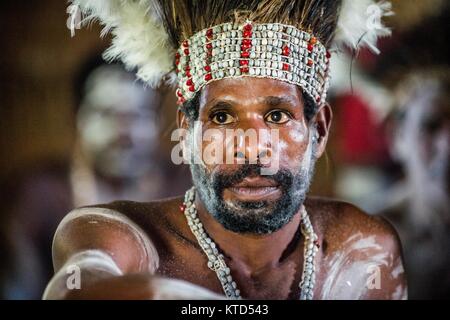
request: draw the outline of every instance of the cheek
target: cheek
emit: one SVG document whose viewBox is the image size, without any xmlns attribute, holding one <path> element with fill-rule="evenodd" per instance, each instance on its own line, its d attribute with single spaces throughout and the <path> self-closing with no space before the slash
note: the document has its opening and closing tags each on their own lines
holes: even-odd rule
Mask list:
<svg viewBox="0 0 450 320">
<path fill-rule="evenodd" d="M 115 122 L 111 119 L 107 117 L 102 117 L 99 115 L 95 115 L 86 119 L 80 126 L 80 132 L 82 139 L 83 145 L 91 152 L 96 153 L 105 149 L 111 142 L 115 140 L 118 132 Z"/>
<path fill-rule="evenodd" d="M 309 149 L 309 136 L 308 131 L 306 127 L 303 123 L 294 123 L 285 128 L 280 129 L 280 133 L 279 142 L 278 146 L 274 146 L 274 150 L 278 149 L 279 154 L 280 158 L 280 165 L 284 167 L 293 168 L 297 168 L 305 165 L 305 160 L 307 160 L 311 157 L 308 155 Z"/>
<path fill-rule="evenodd" d="M 240 158 L 236 159 L 235 156 L 236 150 L 244 151 L 247 146 L 254 146 L 250 149 L 260 149 L 263 145 L 267 145 L 271 151 L 272 156 L 271 163 L 277 163 L 282 167 L 296 169 L 300 167 L 307 167 L 311 157 L 310 153 L 309 134 L 307 127 L 303 122 L 293 122 L 288 125 L 278 128 L 270 128 L 273 130 L 277 130 L 277 134 L 272 135 L 271 131 L 267 130 L 262 134 L 250 139 L 248 137 L 243 140 L 233 135 L 234 130 L 226 129 L 210 128 L 204 124 L 201 130 L 194 130 L 192 136 L 189 140 L 189 148 L 192 152 L 193 158 L 197 159 L 197 163 L 201 163 L 210 173 L 216 168 L 230 169 L 236 165 L 243 164 L 244 159 Z M 255 142 L 260 147 L 255 147 Z"/>
</svg>

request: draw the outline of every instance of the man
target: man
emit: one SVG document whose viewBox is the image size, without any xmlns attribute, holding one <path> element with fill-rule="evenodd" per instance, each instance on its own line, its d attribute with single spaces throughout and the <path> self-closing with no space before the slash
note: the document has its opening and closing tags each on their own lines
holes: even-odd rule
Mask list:
<svg viewBox="0 0 450 320">
<path fill-rule="evenodd" d="M 450 199 L 449 158 L 450 122 L 447 93 L 448 81 L 437 74 L 423 72 L 411 75 L 401 82 L 400 90 L 403 94 L 398 109 L 394 111 L 391 147 L 393 155 L 403 167 L 404 177 L 386 191 L 385 207 L 381 214 L 387 217 L 395 224 L 403 242 L 405 260 L 409 267 L 409 295 L 419 299 L 438 298 L 448 296 L 450 285 L 450 276 L 448 270 L 450 255 L 448 248 L 450 241 Z"/>
<path fill-rule="evenodd" d="M 136 81 L 134 74 L 125 70 L 121 65 L 117 64 L 110 65 L 102 64 L 89 69 L 84 76 L 79 109 L 77 111 L 77 122 L 78 142 L 75 149 L 72 170 L 72 184 L 75 205 L 80 206 L 98 203 L 104 203 L 119 199 L 125 199 L 135 201 L 143 201 L 176 194 L 164 191 L 172 191 L 166 187 L 167 177 L 176 176 L 177 171 L 167 165 L 167 160 L 161 156 L 159 136 L 161 129 L 161 119 L 158 109 L 161 94 L 157 91 L 143 86 L 141 82 Z M 189 185 L 186 180 L 185 186 Z"/>
<path fill-rule="evenodd" d="M 306 198 L 316 159 L 324 153 L 332 117 L 331 109 L 325 101 L 328 87 L 329 52 L 339 13 L 340 1 L 267 1 L 177 1 L 103 2 L 75 1 L 92 18 L 98 17 L 116 36 L 113 47 L 108 51 L 109 57 L 122 57 L 131 66 L 139 66 L 138 75 L 152 85 L 172 69 L 173 61 L 164 49 L 180 47 L 175 55 L 179 97 L 178 126 L 188 131 L 182 142 L 184 156 L 189 159 L 194 187 L 184 197 L 145 203 L 120 202 L 75 210 L 62 221 L 55 235 L 54 252 L 55 276 L 47 287 L 44 298 L 125 299 L 200 299 L 204 298 L 259 299 L 398 299 L 407 297 L 399 240 L 395 232 L 386 222 L 368 216 L 350 204 L 329 200 Z M 237 134 L 207 157 L 201 150 L 208 150 L 214 139 L 204 139 L 207 133 L 216 139 L 228 131 L 255 130 L 263 137 L 255 143 L 246 144 L 247 137 Z M 81 271 L 78 283 L 68 270 Z M 223 161 L 231 153 L 231 161 Z M 277 134 L 268 138 L 269 131 Z"/>
</svg>

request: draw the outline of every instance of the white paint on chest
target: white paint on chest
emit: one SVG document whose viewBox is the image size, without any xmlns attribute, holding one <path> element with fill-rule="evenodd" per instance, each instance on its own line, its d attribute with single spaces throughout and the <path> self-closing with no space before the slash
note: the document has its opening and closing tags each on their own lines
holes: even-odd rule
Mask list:
<svg viewBox="0 0 450 320">
<path fill-rule="evenodd" d="M 325 279 L 319 295 L 319 299 L 348 300 L 354 300 L 363 298 L 368 289 L 368 281 L 374 269 L 382 265 L 389 266 L 392 262 L 388 253 L 384 252 L 382 246 L 376 242 L 375 236 L 363 237 L 362 233 L 357 233 L 348 239 L 342 246 L 343 249 L 326 259 L 325 265 L 327 269 Z"/>
</svg>

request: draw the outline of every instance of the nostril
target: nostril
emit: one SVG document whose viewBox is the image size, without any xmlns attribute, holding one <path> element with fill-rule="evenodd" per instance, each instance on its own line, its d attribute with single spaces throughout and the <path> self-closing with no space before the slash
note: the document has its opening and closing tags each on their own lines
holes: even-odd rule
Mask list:
<svg viewBox="0 0 450 320">
<path fill-rule="evenodd" d="M 266 150 L 261 151 L 258 156 L 259 159 L 268 158 L 270 158 L 272 155 L 272 151 L 270 149 L 266 149 Z"/>
<path fill-rule="evenodd" d="M 235 153 L 235 158 L 241 159 L 245 158 L 245 154 L 243 152 L 239 151 Z"/>
</svg>

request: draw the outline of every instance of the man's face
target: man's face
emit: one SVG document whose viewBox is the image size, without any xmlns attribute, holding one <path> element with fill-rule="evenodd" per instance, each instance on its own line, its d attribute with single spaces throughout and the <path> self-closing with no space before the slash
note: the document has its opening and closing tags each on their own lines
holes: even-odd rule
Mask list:
<svg viewBox="0 0 450 320">
<path fill-rule="evenodd" d="M 96 171 L 107 178 L 134 179 L 147 172 L 151 162 L 152 154 L 156 146 L 158 127 L 156 119 L 155 108 L 158 102 L 158 97 L 155 91 L 145 89 L 123 70 L 112 67 L 102 67 L 89 78 L 86 96 L 78 114 L 78 127 L 84 152 L 92 162 Z"/>
<path fill-rule="evenodd" d="M 200 94 L 199 120 L 202 124 L 201 132 L 191 131 L 193 138 L 198 139 L 197 135 L 213 130 L 217 136 L 227 137 L 227 130 L 256 130 L 258 137 L 256 142 L 250 139 L 236 137 L 224 143 L 223 152 L 217 152 L 222 161 L 192 161 L 191 166 L 193 181 L 199 195 L 207 210 L 226 228 L 235 232 L 244 232 L 261 234 L 274 232 L 289 222 L 300 209 L 311 181 L 316 157 L 320 156 L 319 140 L 316 136 L 315 120 L 308 122 L 304 116 L 304 105 L 301 91 L 297 86 L 276 80 L 252 78 L 226 79 L 210 83 Z M 202 139 L 200 151 L 193 143 L 187 147 L 192 149 L 193 157 L 203 157 L 202 150 L 207 150 L 212 142 Z M 273 171 L 271 175 L 261 175 L 261 169 L 269 167 L 275 162 L 278 170 Z M 233 161 L 229 162 L 225 155 L 231 150 Z M 271 130 L 275 130 L 278 134 L 270 135 Z"/>
</svg>

